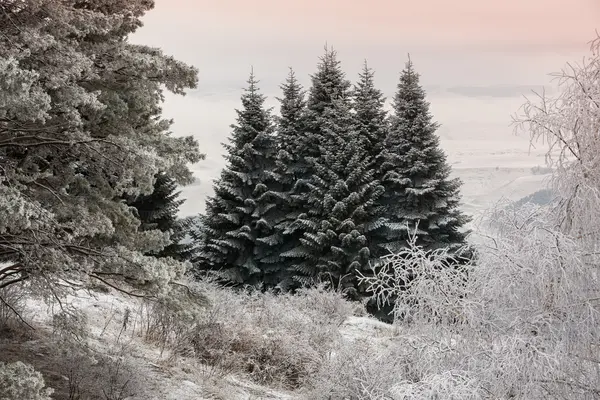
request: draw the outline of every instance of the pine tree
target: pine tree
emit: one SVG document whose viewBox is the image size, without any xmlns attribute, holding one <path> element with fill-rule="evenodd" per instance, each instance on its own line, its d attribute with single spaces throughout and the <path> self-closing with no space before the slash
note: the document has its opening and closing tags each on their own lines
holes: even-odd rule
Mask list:
<svg viewBox="0 0 600 400">
<path fill-rule="evenodd" d="M 461 230 L 470 219 L 459 210 L 461 180 L 449 178 L 451 171 L 436 134 L 438 124 L 433 122 L 425 92 L 419 82 L 419 76 L 414 70 L 412 63 L 409 59 L 402 73 L 393 104 L 394 114 L 391 119 L 391 128 L 385 142 L 382 158 L 384 175 L 382 182 L 385 188 L 382 203 L 386 208 L 385 215 L 387 221 L 381 232 L 387 239 L 385 247 L 392 252 L 406 245 L 407 230 L 412 232 L 416 230 L 419 237 L 419 244 L 428 248 L 443 247 L 458 247 L 464 244 L 466 233 Z"/>
<path fill-rule="evenodd" d="M 126 203 L 131 207 L 135 208 L 137 215 L 141 222 L 140 231 L 158 230 L 162 232 L 170 232 L 170 236 L 171 244 L 157 252 L 153 251 L 148 253 L 148 255 L 153 255 L 160 258 L 165 257 L 171 257 L 177 260 L 181 261 L 189 259 L 191 255 L 191 244 L 181 243 L 185 237 L 187 228 L 185 220 L 179 219 L 177 215 L 179 208 L 186 200 L 180 198 L 181 191 L 177 191 L 177 184 L 175 180 L 164 172 L 160 172 L 156 176 L 153 193 L 146 195 L 142 195 L 134 197 L 130 196 L 126 199 Z"/>
<path fill-rule="evenodd" d="M 282 211 L 278 210 L 277 203 L 282 195 L 278 177 L 275 172 L 276 148 L 276 141 L 271 113 L 264 106 L 265 97 L 260 93 L 253 72 L 248 81 L 248 86 L 241 98 L 243 108 L 238 111 L 237 125 L 232 126 L 233 132 L 228 144 L 223 145 L 227 151 L 227 165 L 214 185 L 215 194 L 206 202 L 206 214 L 201 217 L 199 223 L 200 231 L 194 234 L 199 250 L 195 263 L 199 269 L 219 269 L 226 279 L 235 282 L 255 285 L 263 282 L 268 286 L 276 286 L 278 266 L 274 263 L 264 261 L 272 257 L 276 257 L 280 240 L 274 228 L 275 224 L 282 219 Z"/>
<path fill-rule="evenodd" d="M 169 242 L 161 231 L 139 232 L 139 221 L 122 199 L 124 195 L 149 194 L 157 171 L 165 171 L 180 184 L 191 183 L 192 173 L 187 165 L 203 159 L 193 137 L 174 137 L 169 131 L 172 121 L 163 118 L 161 104 L 167 90 L 178 96 L 197 85 L 197 70 L 163 53 L 160 49 L 130 42 L 129 37 L 142 25 L 141 17 L 154 6 L 152 1 L 109 0 L 81 1 L 44 0 L 40 1 L 0 1 L 0 84 L 2 88 L 0 118 L 0 256 L 8 264 L 0 274 L 0 288 L 26 281 L 38 289 L 37 294 L 56 300 L 68 292 L 65 288 L 68 282 L 109 281 L 118 287 L 123 281 L 143 283 L 144 294 L 168 293 L 170 281 L 178 278 L 185 270 L 182 264 L 167 257 L 159 258 L 143 255 L 154 248 L 162 248 Z"/>
<path fill-rule="evenodd" d="M 301 213 L 285 233 L 301 235 L 296 247 L 282 255 L 292 259 L 292 268 L 297 271 L 299 281 L 306 283 L 319 279 L 330 281 L 333 285 L 346 289 L 353 289 L 356 285 L 356 271 L 366 268 L 370 255 L 364 231 L 364 227 L 372 213 L 373 201 L 383 190 L 374 179 L 366 143 L 355 130 L 355 123 L 351 108 L 350 82 L 347 81 L 333 50 L 327 50 L 320 63 L 316 74 L 312 76 L 312 85 L 307 103 L 306 124 L 306 135 L 301 136 L 307 151 L 305 156 L 310 173 L 298 180 L 293 196 Z"/>
</svg>

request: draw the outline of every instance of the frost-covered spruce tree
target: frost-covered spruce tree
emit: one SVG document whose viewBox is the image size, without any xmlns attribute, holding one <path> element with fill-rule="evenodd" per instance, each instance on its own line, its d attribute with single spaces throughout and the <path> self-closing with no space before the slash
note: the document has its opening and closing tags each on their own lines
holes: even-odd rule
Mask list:
<svg viewBox="0 0 600 400">
<path fill-rule="evenodd" d="M 237 125 L 232 126 L 233 131 L 228 144 L 224 145 L 227 151 L 227 164 L 214 184 L 215 194 L 206 201 L 206 214 L 201 216 L 199 225 L 200 232 L 195 233 L 199 253 L 195 262 L 199 270 L 211 269 L 220 271 L 222 277 L 231 282 L 256 285 L 262 282 L 269 286 L 276 285 L 278 268 L 276 263 L 260 261 L 266 258 L 276 256 L 279 243 L 273 226 L 282 218 L 282 211 L 277 206 L 277 200 L 281 195 L 279 180 L 274 171 L 277 151 L 273 120 L 270 111 L 264 107 L 265 97 L 260 93 L 253 72 L 248 81 L 248 87 L 241 97 L 242 107 L 238 112 Z"/>
<path fill-rule="evenodd" d="M 312 171 L 305 156 L 310 150 L 305 147 L 309 144 L 303 136 L 307 134 L 306 127 L 306 107 L 305 92 L 296 77 L 294 72 L 291 68 L 285 82 L 281 85 L 282 97 L 277 99 L 280 103 L 280 115 L 276 118 L 277 144 L 278 151 L 276 163 L 276 172 L 280 182 L 282 194 L 278 206 L 284 214 L 282 220 L 278 222 L 275 228 L 277 240 L 281 246 L 278 252 L 271 257 L 261 260 L 265 262 L 277 263 L 281 279 L 278 284 L 282 290 L 287 290 L 290 286 L 294 287 L 293 276 L 290 266 L 290 259 L 280 255 L 294 248 L 299 239 L 300 230 L 284 235 L 301 212 L 299 210 L 299 205 L 293 198 L 297 190 L 296 183 L 300 180 L 306 179 Z"/>
<path fill-rule="evenodd" d="M 363 69 L 359 75 L 359 82 L 354 86 L 353 99 L 353 105 L 355 113 L 355 127 L 366 152 L 370 160 L 368 167 L 373 180 L 375 180 L 380 184 L 383 178 L 382 163 L 384 144 L 388 131 L 388 124 L 387 113 L 385 109 L 385 99 L 382 92 L 374 86 L 374 72 L 365 61 Z M 365 229 L 372 258 L 377 259 L 386 254 L 382 247 L 386 241 L 385 237 L 378 233 L 377 229 L 383 226 L 385 209 L 378 197 L 372 207 L 372 212 L 369 216 L 370 220 Z"/>
<path fill-rule="evenodd" d="M 183 95 L 186 89 L 195 87 L 197 81 L 196 70 L 162 53 L 159 49 L 128 43 L 128 36 L 142 25 L 140 18 L 153 7 L 153 2 L 145 0 L 103 0 L 81 2 L 53 0 L 2 1 L 0 4 L 0 189 L 0 253 L 10 264 L 0 267 L 0 288 L 27 281 L 38 287 L 38 291 L 56 296 L 67 282 L 92 280 L 113 281 L 124 278 L 130 283 L 144 283 L 144 288 L 155 291 L 163 290 L 184 271 L 184 265 L 167 258 L 144 257 L 147 252 L 160 249 L 169 243 L 168 236 L 159 230 L 139 231 L 139 221 L 130 208 L 120 200 L 124 195 L 150 194 L 155 174 L 164 170 L 180 184 L 190 183 L 192 175 L 186 164 L 201 159 L 196 143 L 191 137 L 177 138 L 169 134 L 170 121 L 160 117 L 164 89 Z"/>
<path fill-rule="evenodd" d="M 359 80 L 354 87 L 353 94 L 353 106 L 355 113 L 355 121 L 357 132 L 367 141 L 366 145 L 366 149 L 373 163 L 373 168 L 380 168 L 377 161 L 381 154 L 387 134 L 387 113 L 384 108 L 386 99 L 381 91 L 374 86 L 374 72 L 365 61 L 363 69 L 359 75 Z M 379 170 L 375 174 L 380 175 Z"/>
<path fill-rule="evenodd" d="M 419 82 L 419 77 L 409 59 L 401 75 L 393 103 L 393 112 L 390 129 L 384 144 L 382 159 L 383 178 L 382 183 L 385 188 L 382 203 L 386 208 L 385 215 L 387 222 L 377 232 L 385 237 L 385 248 L 394 252 L 406 246 L 409 232 L 417 232 L 418 244 L 429 248 L 463 246 L 465 239 L 464 225 L 471 219 L 459 210 L 461 180 L 449 178 L 451 171 L 436 134 L 438 124 L 432 121 L 425 92 Z"/>
<path fill-rule="evenodd" d="M 182 243 L 187 230 L 186 220 L 178 218 L 179 207 L 185 202 L 185 199 L 181 199 L 176 181 L 164 172 L 159 172 L 156 176 L 152 194 L 147 195 L 131 196 L 126 199 L 129 206 L 134 207 L 141 224 L 139 229 L 143 231 L 158 230 L 169 233 L 169 239 L 171 243 L 159 251 L 152 250 L 147 254 L 159 257 L 171 257 L 181 261 L 190 259 L 191 253 L 191 245 L 186 243 Z"/>
<path fill-rule="evenodd" d="M 327 50 L 320 63 L 316 74 L 312 76 L 312 84 L 307 102 L 306 125 L 307 134 L 301 137 L 308 143 L 304 147 L 314 152 L 307 152 L 306 159 L 310 167 L 310 174 L 298 180 L 293 197 L 301 213 L 285 233 L 302 234 L 296 247 L 282 255 L 292 259 L 292 267 L 297 273 L 297 280 L 306 283 L 316 280 L 324 280 L 344 289 L 356 289 L 356 271 L 366 268 L 370 254 L 364 232 L 373 210 L 373 201 L 382 191 L 369 168 L 371 164 L 366 143 L 356 131 L 352 110 L 350 84 L 340 67 L 335 51 Z"/>
</svg>

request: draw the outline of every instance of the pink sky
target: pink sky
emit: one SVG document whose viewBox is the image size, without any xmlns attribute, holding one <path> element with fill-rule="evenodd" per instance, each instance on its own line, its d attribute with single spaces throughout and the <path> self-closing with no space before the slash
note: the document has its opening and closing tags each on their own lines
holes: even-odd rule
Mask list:
<svg viewBox="0 0 600 400">
<path fill-rule="evenodd" d="M 378 72 L 379 77 L 387 81 L 394 80 L 410 52 L 427 84 L 535 84 L 546 81 L 546 74 L 562 67 L 566 61 L 578 60 L 586 54 L 600 19 L 600 0 L 410 0 L 156 0 L 156 8 L 144 17 L 145 27 L 136 35 L 135 40 L 160 47 L 169 53 L 200 68 L 201 81 L 243 82 L 251 64 L 272 88 L 286 76 L 288 66 L 292 66 L 303 76 L 311 73 L 326 41 L 336 48 L 348 74 L 354 74 L 366 58 Z"/>
<path fill-rule="evenodd" d="M 596 0 L 425 0 L 413 1 L 391 0 L 299 0 L 293 1 L 271 0 L 157 0 L 156 11 L 149 15 L 149 20 L 166 16 L 177 19 L 178 28 L 200 32 L 218 32 L 226 37 L 243 39 L 244 35 L 257 36 L 272 36 L 274 40 L 288 39 L 293 41 L 314 38 L 333 41 L 354 40 L 384 43 L 407 41 L 430 45 L 472 45 L 513 43 L 517 41 L 521 43 L 546 46 L 555 45 L 571 45 L 591 39 L 600 17 L 600 2 Z"/>
<path fill-rule="evenodd" d="M 301 81 L 307 88 L 326 41 L 335 47 L 349 79 L 354 82 L 365 58 L 376 71 L 376 84 L 389 98 L 393 93 L 409 52 L 425 85 L 435 118 L 442 124 L 439 133 L 451 160 L 469 164 L 473 159 L 484 160 L 494 167 L 501 164 L 499 157 L 510 156 L 525 164 L 543 162 L 527 157 L 527 138 L 515 138 L 510 127 L 510 117 L 523 102 L 522 95 L 549 82 L 548 74 L 558 70 L 570 61 L 577 61 L 589 51 L 588 42 L 595 37 L 595 30 L 600 27 L 600 0 L 213 0 L 156 0 L 156 8 L 144 18 L 145 26 L 132 38 L 136 42 L 155 46 L 199 69 L 199 89 L 186 97 L 168 95 L 164 107 L 165 115 L 175 119 L 174 132 L 178 135 L 194 134 L 208 158 L 192 168 L 201 183 L 185 189 L 184 196 L 191 198 L 184 206 L 184 214 L 199 212 L 204 209 L 204 196 L 211 192 L 211 179 L 215 178 L 224 164 L 221 144 L 230 133 L 229 125 L 235 121 L 235 108 L 239 106 L 239 97 L 252 65 L 270 105 L 277 107 L 275 97 L 280 95 L 279 84 L 284 80 L 291 65 Z"/>
</svg>

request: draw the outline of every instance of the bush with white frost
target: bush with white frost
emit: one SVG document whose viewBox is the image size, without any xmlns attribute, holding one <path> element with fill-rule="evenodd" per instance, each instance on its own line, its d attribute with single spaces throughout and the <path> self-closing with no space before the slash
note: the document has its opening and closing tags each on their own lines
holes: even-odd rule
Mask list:
<svg viewBox="0 0 600 400">
<path fill-rule="evenodd" d="M 586 244 L 570 237 L 554 228 L 552 210 L 525 204 L 522 208 L 500 208 L 493 214 L 495 231 L 481 239 L 476 263 L 467 266 L 455 264 L 444 250 L 425 251 L 412 240 L 404 252 L 387 258 L 383 268 L 372 277 L 363 279 L 375 292 L 375 297 L 382 301 L 394 297 L 396 334 L 376 344 L 353 340 L 341 343 L 312 380 L 311 398 L 344 399 L 530 399 L 567 398 L 594 399 L 600 395 L 600 357 L 597 345 L 600 341 L 600 269 L 600 255 L 590 250 Z"/>
<path fill-rule="evenodd" d="M 51 400 L 52 389 L 46 388 L 42 375 L 29 365 L 19 362 L 12 363 L 8 364 L 0 362 L 0 400 Z"/>
<path fill-rule="evenodd" d="M 374 293 L 378 306 L 393 304 L 394 321 L 417 322 L 450 324 L 461 318 L 461 302 L 465 295 L 465 285 L 470 265 L 461 265 L 455 255 L 446 248 L 427 250 L 417 244 L 417 235 L 414 233 L 409 235 L 406 247 L 397 253 L 382 258 L 381 266 L 373 269 L 373 275 L 366 277 L 361 275 L 360 282 L 367 286 L 367 291 Z"/>
<path fill-rule="evenodd" d="M 340 339 L 339 327 L 355 308 L 338 293 L 328 291 L 321 287 L 302 290 L 296 295 L 276 295 L 269 292 L 263 293 L 257 290 L 233 291 L 205 281 L 192 286 L 195 292 L 205 294 L 210 304 L 206 304 L 203 298 L 198 300 L 194 310 L 173 309 L 168 303 L 156 303 L 145 313 L 146 338 L 160 343 L 177 355 L 196 357 L 200 362 L 202 372 L 207 375 L 221 375 L 231 373 L 244 373 L 257 383 L 288 388 L 299 388 L 321 368 L 329 353 Z"/>
</svg>

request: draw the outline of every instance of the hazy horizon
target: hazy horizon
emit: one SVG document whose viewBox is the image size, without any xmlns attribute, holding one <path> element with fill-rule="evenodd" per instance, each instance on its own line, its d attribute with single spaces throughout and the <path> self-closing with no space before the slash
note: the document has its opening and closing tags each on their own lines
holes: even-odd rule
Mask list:
<svg viewBox="0 0 600 400">
<path fill-rule="evenodd" d="M 376 72 L 376 85 L 390 98 L 393 94 L 409 52 L 428 95 L 434 117 L 441 125 L 439 132 L 443 147 L 455 169 L 468 166 L 486 167 L 515 165 L 532 166 L 543 163 L 539 152 L 528 156 L 528 137 L 514 137 L 510 126 L 511 115 L 517 112 L 526 95 L 545 86 L 551 89 L 549 73 L 558 71 L 568 62 L 578 62 L 589 53 L 589 41 L 595 38 L 596 21 L 600 14 L 600 3 L 590 0 L 571 0 L 569 8 L 560 0 L 509 1 L 486 4 L 473 0 L 458 0 L 451 3 L 441 0 L 426 0 L 413 4 L 382 0 L 368 2 L 331 0 L 327 3 L 307 0 L 293 4 L 273 0 L 227 1 L 157 0 L 155 9 L 143 18 L 145 26 L 134 35 L 133 41 L 160 48 L 166 53 L 197 67 L 199 71 L 199 86 L 185 97 L 166 95 L 165 116 L 176 120 L 173 129 L 175 135 L 195 135 L 208 159 L 191 167 L 200 181 L 183 191 L 188 200 L 183 209 L 183 214 L 203 212 L 204 197 L 212 192 L 212 181 L 224 165 L 222 144 L 230 133 L 241 93 L 252 67 L 270 106 L 277 112 L 279 87 L 290 67 L 294 68 L 301 83 L 307 88 L 326 43 L 335 48 L 348 79 L 355 82 L 365 59 Z"/>
</svg>

